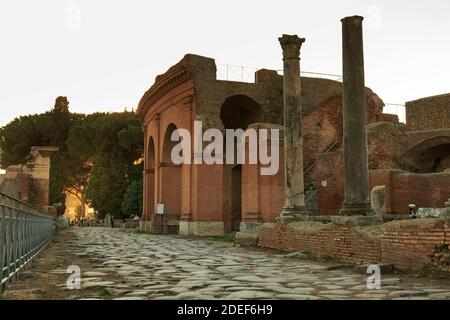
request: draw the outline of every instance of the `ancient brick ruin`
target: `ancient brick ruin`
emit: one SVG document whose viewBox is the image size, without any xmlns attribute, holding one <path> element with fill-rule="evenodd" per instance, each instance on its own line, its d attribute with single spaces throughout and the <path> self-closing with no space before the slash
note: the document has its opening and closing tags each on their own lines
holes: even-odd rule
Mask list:
<svg viewBox="0 0 450 320">
<path fill-rule="evenodd" d="M 0 176 L 0 192 L 6 194 L 29 204 L 35 208 L 43 212 L 51 212 L 56 219 L 56 212 L 49 207 L 49 188 L 50 166 L 50 159 L 52 155 L 58 151 L 58 148 L 53 147 L 33 146 L 25 164 L 12 165 L 6 168 L 5 174 Z"/>
<path fill-rule="evenodd" d="M 384 104 L 378 95 L 364 85 L 361 17 L 350 17 L 343 20 L 344 58 L 344 90 L 341 82 L 321 78 L 295 77 L 299 75 L 298 57 L 301 43 L 292 36 L 280 37 L 285 59 L 284 78 L 275 71 L 263 69 L 256 71 L 254 83 L 217 80 L 215 61 L 210 58 L 189 54 L 163 74 L 156 77 L 155 82 L 140 100 L 138 111 L 144 122 L 145 134 L 144 212 L 142 224 L 146 231 L 158 233 L 178 233 L 186 235 L 217 235 L 240 230 L 241 242 L 288 251 L 305 249 L 332 254 L 337 257 L 356 262 L 391 261 L 393 252 L 405 252 L 407 262 L 399 262 L 399 266 L 416 266 L 416 261 L 431 261 L 435 244 L 448 245 L 448 224 L 424 223 L 420 220 L 380 225 L 384 221 L 409 218 L 409 204 L 422 208 L 444 208 L 450 196 L 450 94 L 426 98 L 406 103 L 406 123 L 400 123 L 397 115 L 383 113 Z M 189 164 L 175 165 L 170 161 L 170 152 L 175 143 L 170 140 L 171 132 L 180 128 L 192 131 L 195 119 L 203 121 L 203 129 L 278 128 L 286 130 L 284 136 L 300 131 L 302 167 L 298 172 L 304 179 L 298 183 L 304 193 L 301 199 L 286 203 L 285 169 L 283 164 L 274 176 L 260 176 L 260 164 L 226 165 Z M 294 101 L 300 101 L 301 126 L 285 127 L 289 122 L 283 112 Z M 332 220 L 321 221 L 320 217 L 353 216 L 360 222 Z M 157 215 L 155 211 L 158 203 L 165 204 L 165 215 Z M 417 250 L 428 257 L 421 260 L 407 253 Z M 284 164 L 284 141 L 280 141 L 280 163 Z M 291 224 L 282 216 L 304 216 Z M 301 90 L 290 86 L 287 75 L 301 86 Z M 367 226 L 371 230 L 361 231 L 353 230 L 355 226 Z M 412 237 L 414 241 L 403 241 L 401 235 L 404 227 L 405 238 Z M 359 216 L 374 217 L 362 223 Z M 346 49 L 344 43 L 359 43 Z M 290 49 L 285 46 L 290 42 L 296 47 Z M 347 99 L 342 95 L 346 89 Z"/>
</svg>

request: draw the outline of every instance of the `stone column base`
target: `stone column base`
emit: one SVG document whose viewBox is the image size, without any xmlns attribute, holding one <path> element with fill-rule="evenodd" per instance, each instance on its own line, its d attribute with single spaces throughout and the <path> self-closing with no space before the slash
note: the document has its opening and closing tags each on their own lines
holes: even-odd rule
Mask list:
<svg viewBox="0 0 450 320">
<path fill-rule="evenodd" d="M 256 247 L 258 242 L 258 236 L 256 232 L 255 233 L 247 232 L 239 232 L 236 234 L 235 241 L 235 245 L 241 247 Z"/>
<path fill-rule="evenodd" d="M 140 224 L 140 230 L 147 233 L 152 233 L 152 221 L 144 220 L 143 222 L 141 219 Z"/>
<path fill-rule="evenodd" d="M 291 219 L 290 221 L 286 220 L 280 221 L 278 217 L 276 223 L 287 224 L 291 222 L 302 221 L 315 221 L 323 223 L 333 223 L 338 225 L 342 225 L 350 227 L 358 227 L 374 225 L 379 225 L 384 223 L 382 216 L 378 215 L 374 215 L 370 216 L 299 216 Z"/>
<path fill-rule="evenodd" d="M 262 222 L 244 221 L 240 223 L 240 233 L 257 233 L 258 229 L 265 223 Z"/>
<path fill-rule="evenodd" d="M 209 236 L 224 235 L 224 223 L 221 221 L 179 221 L 179 234 L 189 236 L 187 235 L 204 236 Z"/>
<path fill-rule="evenodd" d="M 344 202 L 341 210 L 340 211 L 340 215 L 343 216 L 370 216 L 375 215 L 375 212 L 369 202 L 365 203 L 346 203 Z"/>
<path fill-rule="evenodd" d="M 262 222 L 251 222 L 247 221 L 245 222 L 241 222 L 240 227 L 240 231 L 236 233 L 235 242 L 236 246 L 249 247 L 253 247 L 257 246 L 257 242 L 258 238 L 257 234 L 258 230 L 264 223 Z"/>
<path fill-rule="evenodd" d="M 305 206 L 296 206 L 292 207 L 283 207 L 281 214 L 276 220 L 277 223 L 287 224 L 288 223 L 296 220 L 299 218 L 306 216 L 310 216 L 310 212 L 308 210 Z"/>
</svg>

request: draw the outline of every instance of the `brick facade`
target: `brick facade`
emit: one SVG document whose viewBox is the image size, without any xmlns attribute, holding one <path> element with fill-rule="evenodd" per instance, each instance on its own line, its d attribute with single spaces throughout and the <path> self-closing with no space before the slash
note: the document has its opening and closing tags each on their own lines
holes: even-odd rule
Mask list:
<svg viewBox="0 0 450 320">
<path fill-rule="evenodd" d="M 243 165 L 240 172 L 242 181 L 240 187 L 234 183 L 233 176 L 240 175 L 232 165 L 209 165 L 185 164 L 175 167 L 169 163 L 170 157 L 165 156 L 165 149 L 169 149 L 166 136 L 170 133 L 168 128 L 187 129 L 192 133 L 194 120 L 202 120 L 203 130 L 210 128 L 225 129 L 222 112 L 222 108 L 240 108 L 242 101 L 256 106 L 261 112 L 258 116 L 262 126 L 282 126 L 283 102 L 283 79 L 277 72 L 269 70 L 258 70 L 255 75 L 256 83 L 245 83 L 216 80 L 216 65 L 213 59 L 194 55 L 186 55 L 180 62 L 158 77 L 153 85 L 144 95 L 139 103 L 138 112 L 144 122 L 145 132 L 144 219 L 149 227 L 153 224 L 155 231 L 160 230 L 158 219 L 154 219 L 154 209 L 157 203 L 165 203 L 167 213 L 174 217 L 168 220 L 178 220 L 181 232 L 187 234 L 194 234 L 194 230 L 206 229 L 201 233 L 207 234 L 211 228 L 220 233 L 236 231 L 237 214 L 243 222 L 258 222 L 273 221 L 279 214 L 284 203 L 284 166 L 282 141 L 280 148 L 280 169 L 275 176 L 260 176 L 258 165 Z M 310 168 L 306 181 L 309 186 L 314 184 L 314 168 L 317 155 L 338 145 L 342 139 L 342 83 L 326 79 L 302 78 L 302 97 L 305 157 L 305 168 Z M 382 112 L 383 103 L 371 90 L 367 88 L 368 122 L 376 121 Z M 242 203 L 238 206 L 234 205 L 240 198 Z M 234 105 L 229 105 L 231 101 L 235 101 Z"/>
<path fill-rule="evenodd" d="M 444 172 L 429 174 L 416 174 L 407 172 L 397 169 L 379 169 L 370 171 L 369 185 L 371 190 L 378 186 L 385 186 L 385 209 L 384 214 L 409 214 L 409 204 L 414 204 L 418 207 L 425 208 L 443 208 L 445 203 L 449 197 L 449 192 L 450 172 Z M 342 149 L 333 153 L 324 154 L 319 157 L 316 172 L 316 183 L 318 187 L 318 192 L 317 199 L 319 210 L 319 215 L 338 215 L 344 199 L 343 158 Z"/>
</svg>

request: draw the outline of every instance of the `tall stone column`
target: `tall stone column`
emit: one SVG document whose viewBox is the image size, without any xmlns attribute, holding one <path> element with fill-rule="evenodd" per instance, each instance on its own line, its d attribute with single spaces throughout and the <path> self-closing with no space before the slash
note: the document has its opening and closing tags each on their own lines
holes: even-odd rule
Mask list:
<svg viewBox="0 0 450 320">
<path fill-rule="evenodd" d="M 283 52 L 284 78 L 284 141 L 285 163 L 285 196 L 286 200 L 281 215 L 282 219 L 294 217 L 298 215 L 306 214 L 304 191 L 303 162 L 302 135 L 302 128 L 301 91 L 300 68 L 300 49 L 305 39 L 300 38 L 296 35 L 283 35 L 279 39 Z"/>
<path fill-rule="evenodd" d="M 344 181 L 345 199 L 340 214 L 346 216 L 361 215 L 365 216 L 374 214 L 369 199 L 369 182 L 368 159 L 367 137 L 366 128 L 366 104 L 364 74 L 363 43 L 363 38 L 362 25 L 363 17 L 357 16 L 342 18 L 343 67 L 343 134 L 344 156 Z"/>
</svg>

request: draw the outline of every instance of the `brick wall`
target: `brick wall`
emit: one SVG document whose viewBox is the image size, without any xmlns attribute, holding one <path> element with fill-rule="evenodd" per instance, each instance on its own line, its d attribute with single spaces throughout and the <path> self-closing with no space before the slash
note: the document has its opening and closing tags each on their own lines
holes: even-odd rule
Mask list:
<svg viewBox="0 0 450 320">
<path fill-rule="evenodd" d="M 450 196 L 450 192 L 448 186 L 450 179 L 450 172 L 426 174 L 416 174 L 394 169 L 380 169 L 378 170 L 370 170 L 370 179 L 369 184 L 370 190 L 376 186 L 386 186 L 386 213 L 395 214 L 409 214 L 409 210 L 408 205 L 412 203 L 424 208 L 442 208 L 444 204 Z M 318 197 L 319 215 L 336 215 L 338 214 L 344 200 L 343 156 L 341 150 L 333 153 L 324 154 L 318 157 L 318 161 L 316 169 L 316 182 L 318 193 Z"/>
<path fill-rule="evenodd" d="M 263 225 L 258 231 L 258 246 L 287 252 L 308 251 L 314 256 L 319 258 L 324 255 L 330 256 L 338 260 L 353 263 L 393 263 L 397 269 L 412 270 L 419 270 L 429 265 L 434 257 L 441 252 L 443 247 L 448 250 L 450 235 L 449 223 L 438 219 L 421 219 L 406 221 L 395 221 L 379 226 L 373 226 L 361 228 L 347 227 L 330 223 L 326 224 L 318 222 L 297 222 L 286 225 L 269 223 Z M 447 268 L 446 264 L 441 262 L 440 267 Z"/>
<path fill-rule="evenodd" d="M 380 245 L 379 238 L 369 233 L 372 232 L 377 233 L 376 227 L 368 230 L 345 227 L 333 224 L 324 224 L 316 222 L 297 222 L 286 225 L 278 224 L 264 224 L 260 229 L 258 233 L 258 246 L 273 249 L 290 252 L 299 251 L 309 251 L 315 256 L 319 258 L 324 255 L 333 257 L 340 260 L 355 263 L 371 262 L 375 263 L 380 261 Z"/>
<path fill-rule="evenodd" d="M 424 98 L 406 103 L 406 122 L 408 129 L 413 131 L 437 129 L 446 129 L 450 128 L 450 94 L 446 94 Z"/>
<path fill-rule="evenodd" d="M 319 156 L 316 168 L 317 201 L 319 210 L 318 215 L 337 215 L 342 205 L 344 198 L 344 188 L 343 165 L 343 156 L 342 149 L 336 152 L 324 154 Z"/>
<path fill-rule="evenodd" d="M 444 221 L 436 219 L 428 219 L 424 220 L 404 221 L 400 222 L 398 221 L 387 224 L 381 237 L 381 253 L 383 262 L 395 264 L 399 269 L 409 269 L 418 270 L 430 264 L 432 258 L 441 245 L 448 245 L 448 224 L 445 224 Z"/>
</svg>

